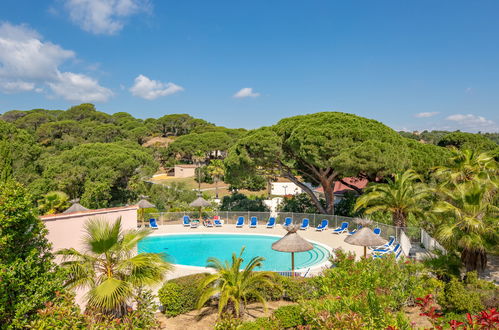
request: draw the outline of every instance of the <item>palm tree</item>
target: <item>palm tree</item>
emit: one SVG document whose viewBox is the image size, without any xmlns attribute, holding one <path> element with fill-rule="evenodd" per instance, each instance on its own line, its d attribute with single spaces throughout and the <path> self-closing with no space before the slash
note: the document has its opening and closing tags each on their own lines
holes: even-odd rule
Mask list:
<svg viewBox="0 0 499 330">
<path fill-rule="evenodd" d="M 196 171 L 198 173 L 197 177 L 198 183 L 198 194 L 201 194 L 201 163 L 206 159 L 206 155 L 203 151 L 199 150 L 198 150 L 194 152 L 192 156 L 192 159 L 197 166 Z"/>
<path fill-rule="evenodd" d="M 442 185 L 445 186 L 454 185 L 475 180 L 482 181 L 489 181 L 498 174 L 498 170 L 497 163 L 492 156 L 486 153 L 481 153 L 471 150 L 464 150 L 452 149 L 453 155 L 451 158 L 448 165 L 437 167 L 435 173 L 436 177 L 442 181 Z"/>
<path fill-rule="evenodd" d="M 213 177 L 215 182 L 216 196 L 217 200 L 219 198 L 218 193 L 218 183 L 225 173 L 225 166 L 222 160 L 218 159 L 216 159 L 211 161 L 209 166 L 208 167 L 208 171 Z"/>
<path fill-rule="evenodd" d="M 497 219 L 499 215 L 499 207 L 490 202 L 488 190 L 491 188 L 479 182 L 474 181 L 458 184 L 452 189 L 443 188 L 439 191 L 445 199 L 437 202 L 436 202 L 433 208 L 433 212 L 441 218 L 442 222 L 436 233 L 437 238 L 446 246 L 452 249 L 456 249 L 460 252 L 462 261 L 465 266 L 467 271 L 478 270 L 483 270 L 487 262 L 487 251 L 492 251 L 494 248 L 498 253 L 499 237 L 499 225 Z"/>
<path fill-rule="evenodd" d="M 258 289 L 264 286 L 276 286 L 273 273 L 269 272 L 254 272 L 255 268 L 261 267 L 264 257 L 253 257 L 243 270 L 240 270 L 244 259 L 241 257 L 245 249 L 243 246 L 239 255 L 232 253 L 232 261 L 231 265 L 227 260 L 224 264 L 218 258 L 208 258 L 208 266 L 215 269 L 217 273 L 208 276 L 200 285 L 200 289 L 204 291 L 198 301 L 197 308 L 200 309 L 214 294 L 220 294 L 218 302 L 219 315 L 226 311 L 237 317 L 242 316 L 249 297 L 254 297 L 263 304 L 266 310 L 266 301 Z"/>
<path fill-rule="evenodd" d="M 61 191 L 53 191 L 44 195 L 42 199 L 38 201 L 40 211 L 46 214 L 55 214 L 61 212 L 69 207 L 69 198 L 67 194 Z"/>
<path fill-rule="evenodd" d="M 423 182 L 417 182 L 420 178 L 418 174 L 412 170 L 408 170 L 403 173 L 394 175 L 394 180 L 388 179 L 386 183 L 375 184 L 367 188 L 366 193 L 358 198 L 354 207 L 354 211 L 365 209 L 364 213 L 369 214 L 379 211 L 386 211 L 391 212 L 394 226 L 401 227 L 405 227 L 409 214 L 420 215 L 423 213 L 422 203 L 426 197 L 430 196 L 430 190 Z"/>
<path fill-rule="evenodd" d="M 153 253 L 144 253 L 136 254 L 136 247 L 138 242 L 150 234 L 150 229 L 138 229 L 122 230 L 120 217 L 113 224 L 104 220 L 94 219 L 88 220 L 85 226 L 86 235 L 84 238 L 85 252 L 80 252 L 73 248 L 59 250 L 58 254 L 63 256 L 62 266 L 68 269 L 69 277 L 66 283 L 67 287 L 74 288 L 87 289 L 87 308 L 111 315 L 120 316 L 126 312 L 126 307 L 131 301 L 135 291 L 147 286 L 155 285 L 162 282 L 166 272 L 171 269 L 171 265 L 164 261 L 161 254 Z"/>
</svg>

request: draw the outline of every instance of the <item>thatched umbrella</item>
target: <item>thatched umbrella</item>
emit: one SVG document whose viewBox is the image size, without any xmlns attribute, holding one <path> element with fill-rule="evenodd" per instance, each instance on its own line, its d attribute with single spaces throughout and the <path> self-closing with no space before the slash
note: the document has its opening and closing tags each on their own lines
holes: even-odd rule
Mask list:
<svg viewBox="0 0 499 330">
<path fill-rule="evenodd" d="M 70 207 L 63 212 L 64 214 L 78 212 L 84 211 L 88 211 L 90 209 L 86 208 L 80 204 L 79 203 L 79 199 L 74 199 L 69 202 L 72 204 L 71 207 Z"/>
<path fill-rule="evenodd" d="M 368 256 L 367 255 L 367 246 L 379 246 L 383 245 L 387 243 L 387 241 L 374 233 L 371 229 L 367 227 L 363 227 L 356 232 L 352 235 L 345 238 L 345 242 L 350 244 L 364 247 L 364 257 Z"/>
<path fill-rule="evenodd" d="M 156 208 L 156 206 L 145 199 L 141 199 L 137 204 L 137 205 L 139 208 L 139 209 Z"/>
<path fill-rule="evenodd" d="M 296 231 L 300 228 L 297 226 L 290 226 L 286 227 L 287 233 L 284 237 L 277 241 L 272 244 L 272 249 L 277 251 L 284 252 L 291 252 L 292 276 L 295 276 L 294 271 L 295 267 L 294 260 L 294 252 L 303 252 L 308 251 L 313 249 L 313 245 L 301 237 Z"/>
<path fill-rule="evenodd" d="M 201 221 L 201 211 L 202 207 L 212 206 L 211 205 L 211 204 L 203 198 L 200 195 L 197 199 L 190 203 L 190 206 L 193 207 L 199 207 L 199 218 Z"/>
</svg>

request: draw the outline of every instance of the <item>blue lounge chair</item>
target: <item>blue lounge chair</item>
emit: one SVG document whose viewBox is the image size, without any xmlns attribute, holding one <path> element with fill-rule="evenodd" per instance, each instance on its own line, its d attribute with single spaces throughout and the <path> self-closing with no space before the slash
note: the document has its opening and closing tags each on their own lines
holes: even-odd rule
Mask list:
<svg viewBox="0 0 499 330">
<path fill-rule="evenodd" d="M 238 217 L 238 219 L 236 225 L 237 228 L 242 228 L 244 226 L 244 222 L 245 220 L 243 216 L 242 216 Z"/>
<path fill-rule="evenodd" d="M 316 230 L 319 231 L 323 231 L 327 229 L 328 225 L 328 221 L 327 219 L 323 219 L 320 225 L 316 227 Z"/>
<path fill-rule="evenodd" d="M 150 228 L 154 229 L 158 229 L 159 228 L 157 224 L 156 219 L 152 218 L 149 219 Z"/>
<path fill-rule="evenodd" d="M 222 227 L 223 225 L 220 219 L 215 219 L 214 222 L 215 227 Z"/>
<path fill-rule="evenodd" d="M 257 217 L 251 217 L 250 222 L 249 228 L 257 228 L 257 226 L 258 222 Z"/>
<path fill-rule="evenodd" d="M 309 222 L 310 222 L 308 218 L 304 218 L 302 221 L 302 223 L 300 227 L 300 230 L 307 230 L 305 229 L 309 228 Z"/>
<path fill-rule="evenodd" d="M 398 252 L 398 249 L 400 249 L 400 244 L 397 244 L 393 249 L 390 245 L 390 247 L 375 249 L 373 251 L 374 254 L 382 255 L 391 252 Z"/>
<path fill-rule="evenodd" d="M 380 235 L 381 231 L 381 229 L 379 228 L 374 228 L 373 232 L 375 233 L 373 234 Z"/>
<path fill-rule="evenodd" d="M 362 225 L 359 225 L 357 228 L 349 232 L 348 231 L 348 235 L 352 235 L 358 231 L 358 230 L 362 228 Z"/>
<path fill-rule="evenodd" d="M 292 218 L 290 217 L 286 217 L 283 226 L 286 227 L 290 226 L 292 223 Z"/>
<path fill-rule="evenodd" d="M 394 236 L 390 236 L 389 239 L 389 241 L 385 244 L 381 246 L 371 247 L 367 247 L 372 250 L 377 249 L 383 249 L 387 248 L 392 247 L 395 241 L 395 237 Z"/>
<path fill-rule="evenodd" d="M 274 217 L 270 217 L 268 222 L 266 226 L 268 228 L 273 228 L 275 227 L 276 219 Z"/>
<path fill-rule="evenodd" d="M 342 222 L 341 226 L 339 227 L 338 227 L 331 232 L 334 234 L 340 234 L 346 232 L 348 232 L 348 228 L 349 224 L 348 222 Z"/>
<path fill-rule="evenodd" d="M 398 259 L 400 256 L 402 252 L 402 249 L 400 245 L 401 244 L 397 244 L 393 250 L 389 250 L 386 252 L 381 253 L 373 254 L 373 258 L 381 258 L 391 253 L 395 254 L 395 258 Z"/>
<path fill-rule="evenodd" d="M 189 227 L 190 225 L 190 220 L 189 216 L 184 216 L 183 219 L 183 226 L 185 227 Z"/>
</svg>

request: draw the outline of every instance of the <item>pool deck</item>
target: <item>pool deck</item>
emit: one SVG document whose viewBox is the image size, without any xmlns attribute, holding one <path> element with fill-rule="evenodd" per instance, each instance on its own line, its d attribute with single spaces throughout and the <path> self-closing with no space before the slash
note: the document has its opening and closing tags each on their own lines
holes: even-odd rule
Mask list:
<svg viewBox="0 0 499 330">
<path fill-rule="evenodd" d="M 155 230 L 152 235 L 177 234 L 221 233 L 238 234 L 260 234 L 280 236 L 284 236 L 287 232 L 281 225 L 276 225 L 276 228 L 269 229 L 262 225 L 256 228 L 249 228 L 247 225 L 242 228 L 236 228 L 234 224 L 228 224 L 221 227 L 205 227 L 201 225 L 197 228 L 185 227 L 179 224 L 159 226 L 159 229 Z M 333 250 L 341 247 L 345 251 L 350 251 L 355 253 L 359 258 L 363 253 L 363 247 L 358 246 L 354 246 L 344 242 L 346 234 L 333 234 L 330 229 L 322 232 L 316 231 L 314 227 L 306 230 L 300 230 L 299 233 L 302 237 L 314 243 L 319 243 Z M 214 270 L 207 268 L 179 265 L 175 265 L 175 269 L 166 277 L 169 279 L 202 272 L 211 272 Z M 328 265 L 321 264 L 310 269 L 309 274 L 312 276 L 321 272 Z"/>
</svg>

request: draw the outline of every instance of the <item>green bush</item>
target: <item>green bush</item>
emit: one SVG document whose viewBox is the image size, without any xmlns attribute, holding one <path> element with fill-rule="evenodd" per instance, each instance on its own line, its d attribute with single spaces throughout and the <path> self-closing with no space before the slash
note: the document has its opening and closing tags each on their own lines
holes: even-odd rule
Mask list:
<svg viewBox="0 0 499 330">
<path fill-rule="evenodd" d="M 253 321 L 248 321 L 241 324 L 237 329 L 238 330 L 274 330 L 280 329 L 275 320 L 272 319 L 268 317 L 260 317 Z"/>
<path fill-rule="evenodd" d="M 289 305 L 285 306 L 282 306 L 273 312 L 273 317 L 276 321 L 280 328 L 289 328 L 298 326 L 303 325 L 305 321 L 301 314 L 301 309 L 299 305 Z"/>
<path fill-rule="evenodd" d="M 195 274 L 193 275 L 185 276 L 167 281 L 158 292 L 159 299 L 164 310 L 164 314 L 169 317 L 171 317 L 194 310 L 201 293 L 198 288 L 199 284 L 208 274 Z"/>
<path fill-rule="evenodd" d="M 444 310 L 456 313 L 477 313 L 485 308 L 481 300 L 480 292 L 478 291 L 470 285 L 460 281 L 456 278 L 452 278 L 450 282 L 445 285 L 445 290 L 438 296 L 438 302 Z"/>
<path fill-rule="evenodd" d="M 314 282 L 312 278 L 301 278 L 281 277 L 281 284 L 283 291 L 283 298 L 288 301 L 297 302 L 301 300 L 314 298 L 316 296 Z"/>
</svg>

